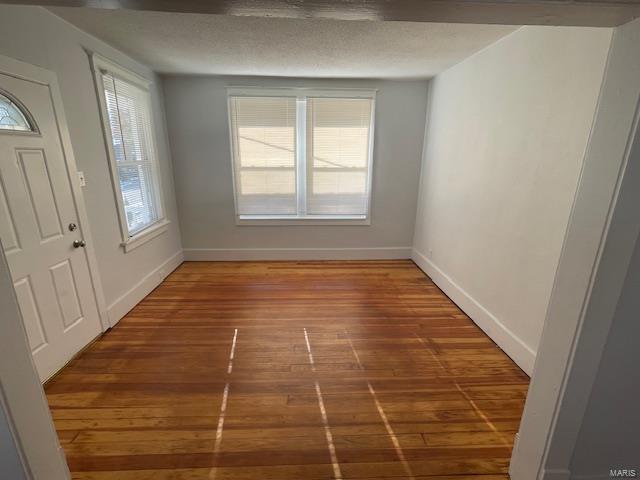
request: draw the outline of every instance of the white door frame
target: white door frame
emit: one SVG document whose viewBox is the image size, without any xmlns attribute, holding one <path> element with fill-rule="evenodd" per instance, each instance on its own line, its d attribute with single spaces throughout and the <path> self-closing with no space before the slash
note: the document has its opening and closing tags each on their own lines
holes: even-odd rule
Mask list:
<svg viewBox="0 0 640 480">
<path fill-rule="evenodd" d="M 640 58 L 637 54 L 637 47 L 640 43 L 640 19 L 615 29 L 595 117 L 553 287 L 530 387 L 510 467 L 510 474 L 514 480 L 565 480 L 571 478 L 571 461 L 617 304 L 640 231 L 640 128 Z"/>
<path fill-rule="evenodd" d="M 86 243 L 85 252 L 92 284 L 92 290 L 96 303 L 103 333 L 111 326 L 108 319 L 106 304 L 96 257 L 94 243 L 92 239 L 89 221 L 85 206 L 82 188 L 76 175 L 77 168 L 59 87 L 56 73 L 0 54 L 0 73 L 16 78 L 33 82 L 46 86 L 49 90 L 53 105 L 54 114 L 59 130 L 59 134 L 73 199 L 78 216 L 79 225 Z"/>
<path fill-rule="evenodd" d="M 54 480 L 67 480 L 71 478 L 69 471 L 51 416 L 48 404 L 36 370 L 20 312 L 6 258 L 0 243 L 0 309 L 2 316 L 0 323 L 0 406 L 5 412 L 9 424 L 19 458 L 27 476 L 31 480 L 49 479 Z"/>
</svg>

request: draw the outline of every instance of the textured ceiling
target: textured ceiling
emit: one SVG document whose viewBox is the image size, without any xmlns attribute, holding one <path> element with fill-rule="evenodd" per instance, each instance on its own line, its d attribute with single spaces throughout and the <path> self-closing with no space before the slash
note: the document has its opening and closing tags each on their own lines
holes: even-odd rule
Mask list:
<svg viewBox="0 0 640 480">
<path fill-rule="evenodd" d="M 429 23 L 357 21 L 244 17 L 229 16 L 60 7 L 49 9 L 54 13 L 160 72 L 169 73 L 311 77 L 400 78 L 424 78 L 433 76 L 515 30 L 513 26 Z"/>
</svg>

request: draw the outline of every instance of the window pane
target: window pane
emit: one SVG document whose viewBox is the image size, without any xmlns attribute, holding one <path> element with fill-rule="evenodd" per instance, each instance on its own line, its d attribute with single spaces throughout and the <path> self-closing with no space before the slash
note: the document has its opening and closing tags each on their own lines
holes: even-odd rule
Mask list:
<svg viewBox="0 0 640 480">
<path fill-rule="evenodd" d="M 119 115 L 116 97 L 114 77 L 106 75 L 103 78 L 104 91 L 105 95 L 105 100 L 112 140 L 112 145 L 116 161 L 117 162 L 123 162 L 125 159 L 123 140 L 120 125 Z"/>
<path fill-rule="evenodd" d="M 293 169 L 287 170 L 254 169 L 250 170 L 241 170 L 240 176 L 241 194 L 244 195 L 267 194 L 295 194 L 295 172 Z"/>
<path fill-rule="evenodd" d="M 7 97 L 0 93 L 0 130 L 23 131 L 31 131 L 33 130 L 26 117 L 17 105 Z"/>
<path fill-rule="evenodd" d="M 129 233 L 132 235 L 157 220 L 158 216 L 155 206 L 154 197 L 154 190 L 151 166 L 147 164 L 146 165 L 130 166 L 119 166 L 118 171 L 124 207 Z"/>
<path fill-rule="evenodd" d="M 367 198 L 360 194 L 316 194 L 309 196 L 308 209 L 312 215 L 365 215 L 367 207 Z"/>
<path fill-rule="evenodd" d="M 230 102 L 236 179 L 238 215 L 273 214 L 295 214 L 297 209 L 296 182 L 296 99 L 292 97 L 232 97 Z"/>
<path fill-rule="evenodd" d="M 342 170 L 326 171 L 327 170 L 320 171 L 316 170 L 314 173 L 313 194 L 343 194 L 347 193 L 352 194 L 365 194 L 367 177 L 366 171 L 346 171 Z"/>
<path fill-rule="evenodd" d="M 140 162 L 150 161 L 150 123 L 147 92 L 116 77 L 104 75 L 103 80 L 105 87 L 105 97 L 110 126 L 112 133 L 114 151 L 117 161 Z"/>
<path fill-rule="evenodd" d="M 363 215 L 367 213 L 369 155 L 370 129 L 372 103 L 371 99 L 329 98 L 308 98 L 307 103 L 307 181 L 308 185 L 307 212 L 311 214 L 344 214 Z"/>
<path fill-rule="evenodd" d="M 103 74 L 103 81 L 105 101 L 111 137 L 124 209 L 124 213 L 130 237 L 158 220 L 161 216 L 156 179 L 154 151 L 152 147 L 151 122 L 151 113 L 148 92 L 136 85 L 109 74 Z"/>
</svg>

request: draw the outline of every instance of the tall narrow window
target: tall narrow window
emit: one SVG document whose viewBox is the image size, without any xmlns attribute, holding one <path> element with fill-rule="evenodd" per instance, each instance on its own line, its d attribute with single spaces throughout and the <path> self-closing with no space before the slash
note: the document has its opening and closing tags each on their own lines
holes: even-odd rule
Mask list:
<svg viewBox="0 0 640 480">
<path fill-rule="evenodd" d="M 323 215 L 366 215 L 368 198 L 369 141 L 371 116 L 371 99 L 319 98 L 308 98 L 307 103 L 307 213 Z"/>
<path fill-rule="evenodd" d="M 240 220 L 282 219 L 301 220 L 366 220 L 369 214 L 374 100 L 374 91 L 352 91 L 273 90 L 269 91 L 229 89 L 229 106 L 234 168 L 237 214 Z"/>
<path fill-rule="evenodd" d="M 111 166 L 118 197 L 124 241 L 140 236 L 147 230 L 159 223 L 163 216 L 153 132 L 150 98 L 147 84 L 136 76 L 102 60 L 98 64 L 94 58 L 94 65 L 99 88 L 103 95 L 101 102 L 105 124 L 105 130 L 110 146 Z"/>
<path fill-rule="evenodd" d="M 230 104 L 234 150 L 234 164 L 236 183 L 237 207 L 239 215 L 295 215 L 297 206 L 296 187 L 296 97 L 233 97 Z"/>
</svg>

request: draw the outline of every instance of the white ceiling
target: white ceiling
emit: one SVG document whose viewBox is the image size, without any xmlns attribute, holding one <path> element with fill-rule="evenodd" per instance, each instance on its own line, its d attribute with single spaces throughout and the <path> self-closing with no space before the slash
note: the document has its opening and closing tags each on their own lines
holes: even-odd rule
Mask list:
<svg viewBox="0 0 640 480">
<path fill-rule="evenodd" d="M 311 77 L 398 78 L 424 78 L 433 76 L 515 30 L 514 26 L 402 22 L 346 21 L 337 20 L 243 17 L 216 15 L 58 7 L 49 9 L 54 13 L 160 72 L 169 73 Z"/>
</svg>

